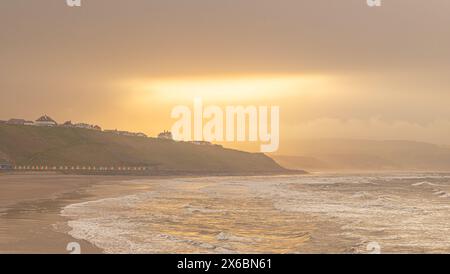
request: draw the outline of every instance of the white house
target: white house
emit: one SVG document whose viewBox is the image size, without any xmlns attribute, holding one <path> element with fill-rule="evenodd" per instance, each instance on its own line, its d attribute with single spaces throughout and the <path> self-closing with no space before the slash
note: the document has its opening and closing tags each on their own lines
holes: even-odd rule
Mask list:
<svg viewBox="0 0 450 274">
<path fill-rule="evenodd" d="M 77 123 L 73 126 L 76 128 L 91 129 L 93 129 L 93 126 L 85 123 Z"/>
<path fill-rule="evenodd" d="M 105 133 L 110 133 L 123 136 L 141 137 L 149 137 L 146 134 L 142 133 L 137 133 L 126 131 L 118 131 L 117 129 L 115 130 L 104 130 Z"/>
<path fill-rule="evenodd" d="M 137 135 L 135 136 L 140 137 L 149 137 L 145 134 L 140 132 L 135 134 Z"/>
<path fill-rule="evenodd" d="M 211 146 L 213 145 L 211 142 L 207 141 L 190 141 L 189 143 L 196 145 Z"/>
<path fill-rule="evenodd" d="M 50 117 L 46 115 L 44 115 L 36 120 L 35 123 L 36 126 L 51 126 L 49 127 L 57 126 L 57 123 Z"/>
</svg>

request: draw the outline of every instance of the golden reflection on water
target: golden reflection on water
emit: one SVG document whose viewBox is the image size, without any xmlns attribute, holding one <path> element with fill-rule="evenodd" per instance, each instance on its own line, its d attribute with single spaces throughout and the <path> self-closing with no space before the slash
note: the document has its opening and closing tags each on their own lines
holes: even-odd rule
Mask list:
<svg viewBox="0 0 450 274">
<path fill-rule="evenodd" d="M 230 189 L 228 193 L 219 195 L 212 193 L 198 192 L 202 188 L 206 187 L 210 184 L 199 183 L 181 186 L 179 191 L 173 191 L 169 197 L 162 195 L 139 205 L 137 209 L 144 215 L 148 212 L 158 212 L 153 217 L 155 221 L 145 225 L 144 229 L 161 233 L 177 239 L 182 239 L 186 244 L 174 244 L 175 252 L 198 253 L 213 252 L 212 246 L 220 247 L 223 252 L 227 250 L 248 253 L 288 253 L 297 252 L 299 248 L 309 237 L 312 226 L 305 222 L 304 217 L 298 214 L 281 212 L 275 209 L 272 202 L 264 198 L 248 195 L 248 189 L 241 187 Z"/>
<path fill-rule="evenodd" d="M 450 174 L 400 175 L 341 175 L 270 177 L 224 177 L 156 180 L 145 180 L 135 183 L 135 188 L 144 187 L 140 194 L 126 195 L 68 206 L 64 210 L 63 215 L 69 217 L 72 237 L 90 241 L 110 253 L 367 253 L 369 244 L 375 242 L 381 246 L 383 253 L 449 253 L 450 239 L 448 235 L 450 224 Z M 109 192 L 112 186 L 105 186 Z"/>
</svg>

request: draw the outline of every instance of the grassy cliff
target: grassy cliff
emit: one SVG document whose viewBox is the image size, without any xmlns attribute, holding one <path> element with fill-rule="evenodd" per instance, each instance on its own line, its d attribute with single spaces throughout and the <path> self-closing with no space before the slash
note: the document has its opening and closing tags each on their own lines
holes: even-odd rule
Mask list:
<svg viewBox="0 0 450 274">
<path fill-rule="evenodd" d="M 121 136 L 109 133 L 83 129 L 54 127 L 15 126 L 0 124 L 0 161 L 6 161 L 16 165 L 76 166 L 146 166 L 153 172 L 167 174 L 213 174 L 282 173 L 287 171 L 266 155 L 259 153 L 250 153 L 227 149 L 217 146 L 201 146 L 183 142 L 177 142 L 152 138 Z"/>
</svg>

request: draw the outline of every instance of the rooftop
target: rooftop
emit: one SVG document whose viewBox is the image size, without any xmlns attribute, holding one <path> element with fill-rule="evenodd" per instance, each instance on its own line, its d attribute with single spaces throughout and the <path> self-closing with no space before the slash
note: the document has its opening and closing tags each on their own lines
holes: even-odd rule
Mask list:
<svg viewBox="0 0 450 274">
<path fill-rule="evenodd" d="M 52 118 L 46 115 L 45 115 L 41 117 L 36 120 L 38 122 L 52 122 L 56 123 Z"/>
</svg>

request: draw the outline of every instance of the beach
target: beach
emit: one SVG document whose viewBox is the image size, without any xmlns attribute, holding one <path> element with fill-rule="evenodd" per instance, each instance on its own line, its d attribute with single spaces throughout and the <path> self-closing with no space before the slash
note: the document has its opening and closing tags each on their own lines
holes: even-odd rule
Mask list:
<svg viewBox="0 0 450 274">
<path fill-rule="evenodd" d="M 407 253 L 446 253 L 450 251 L 450 239 L 448 235 L 450 215 L 450 175 L 437 173 L 349 174 L 324 174 L 269 176 L 171 177 L 140 177 L 86 176 L 47 174 L 30 174 L 0 175 L 0 253 L 70 253 L 65 249 L 68 243 L 75 242 L 80 244 L 82 253 L 103 253 L 114 254 L 123 253 L 166 254 L 199 253 L 203 254 L 240 253 Z"/>
<path fill-rule="evenodd" d="M 67 220 L 60 215 L 60 211 L 69 204 L 98 199 L 134 191 L 133 187 L 125 183 L 121 186 L 120 182 L 133 179 L 133 177 L 95 176 L 86 176 L 34 173 L 26 173 L 22 174 L 0 174 L 0 253 L 9 253 L 68 254 L 66 247 L 69 242 L 79 242 L 83 253 L 100 253 L 103 251 L 86 241 L 75 239 L 68 234 Z"/>
</svg>

